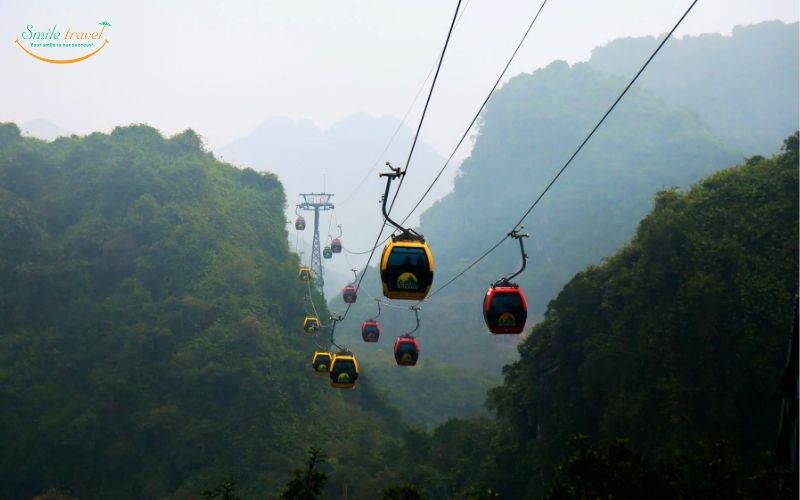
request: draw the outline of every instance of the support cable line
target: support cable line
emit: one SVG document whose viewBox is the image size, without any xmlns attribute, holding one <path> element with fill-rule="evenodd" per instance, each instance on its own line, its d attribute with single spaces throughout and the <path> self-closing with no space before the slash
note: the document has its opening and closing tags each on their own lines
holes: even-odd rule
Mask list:
<svg viewBox="0 0 800 500">
<path fill-rule="evenodd" d="M 526 40 L 546 4 L 548 0 L 544 0 L 521 38 L 494 84 L 457 143 L 449 156 L 431 183 L 411 210 L 402 221 L 404 225 L 412 215 L 416 211 L 438 181 L 469 134 L 481 113 L 493 95 L 522 46 Z M 360 252 L 355 252 L 345 249 L 345 251 L 354 255 L 363 255 L 371 252 L 372 249 Z M 379 246 L 389 240 L 388 237 L 377 245 Z"/>
<path fill-rule="evenodd" d="M 618 97 L 591 130 L 572 155 L 568 159 L 545 188 L 516 223 L 511 231 L 460 272 L 448 281 L 431 292 L 425 300 L 429 299 L 450 285 L 475 266 L 496 249 L 516 231 L 520 228 L 522 223 L 538 204 L 545 195 L 576 157 L 630 89 L 640 76 L 681 24 L 699 0 L 694 0 L 664 38 L 658 45 L 635 75 L 624 88 Z"/>
<path fill-rule="evenodd" d="M 363 289 L 364 293 L 371 299 L 378 302 L 378 316 L 369 319 L 376 319 L 380 314 L 380 308 L 381 304 L 386 307 L 405 310 L 408 306 L 399 306 L 395 305 L 388 301 L 385 301 L 381 298 L 371 294 L 366 286 L 364 286 Z M 348 266 L 352 268 L 353 266 L 346 254 L 345 255 L 345 259 Z M 358 288 L 359 293 L 362 289 L 362 288 Z"/>
<path fill-rule="evenodd" d="M 461 4 L 461 0 L 458 0 L 451 24 L 440 56 L 438 62 L 436 70 L 420 119 L 408 156 L 402 171 L 403 175 L 400 179 L 400 182 L 390 205 L 389 212 L 391 212 L 398 194 L 402 186 L 405 174 L 408 168 L 415 149 L 422 126 L 435 88 L 446 51 L 448 47 L 449 43 Z"/>
<path fill-rule="evenodd" d="M 439 58 L 437 57 L 419 88 L 407 110 L 392 134 L 388 142 L 381 152 L 376 158 L 369 169 L 356 186 L 343 200 L 340 205 L 347 203 L 360 189 L 376 168 L 393 143 L 397 135 L 402 128 L 411 112 L 418 100 L 427 83 L 437 66 Z M 459 14 L 454 25 L 458 26 L 471 1 L 471 0 L 467 0 L 464 7 Z M 367 254 L 370 251 L 366 251 L 361 254 Z"/>
<path fill-rule="evenodd" d="M 405 166 L 400 177 L 400 183 L 388 211 L 385 210 L 386 198 L 388 195 L 388 183 L 385 197 L 383 201 L 384 212 L 386 216 L 390 212 L 399 191 L 402 186 L 403 179 L 408 167 L 414 151 L 430 102 L 446 52 L 460 8 L 462 0 L 458 0 L 456 7 L 440 57 L 438 62 L 437 67 L 415 135 L 414 139 L 407 158 Z M 359 289 L 380 240 L 386 225 L 385 220 L 379 231 L 368 259 L 356 284 L 356 291 Z M 342 319 L 346 318 L 347 314 L 350 310 L 351 304 L 350 303 Z"/>
<path fill-rule="evenodd" d="M 548 0 L 544 0 L 527 28 L 494 84 L 457 143 L 449 156 L 429 186 L 402 222 L 405 223 L 417 209 L 427 196 L 450 163 L 469 133 L 504 77 L 508 69 L 526 40 L 546 4 Z"/>
</svg>

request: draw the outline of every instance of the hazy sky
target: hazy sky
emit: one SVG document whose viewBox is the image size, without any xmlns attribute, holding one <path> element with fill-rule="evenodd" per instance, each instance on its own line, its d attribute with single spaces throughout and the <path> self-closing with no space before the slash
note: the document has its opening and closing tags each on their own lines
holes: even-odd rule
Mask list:
<svg viewBox="0 0 800 500">
<path fill-rule="evenodd" d="M 268 117 L 278 115 L 310 120 L 323 127 L 356 112 L 402 117 L 432 65 L 442 45 L 456 2 L 440 0 L 214 1 L 192 0 L 123 2 L 107 0 L 0 1 L 0 31 L 6 41 L 0 54 L 2 62 L 0 121 L 23 122 L 43 117 L 72 132 L 107 131 L 117 125 L 144 121 L 170 134 L 192 126 L 213 149 L 245 135 Z M 421 138 L 445 155 L 452 148 L 541 2 L 537 0 L 463 0 L 467 8 L 453 36 Z M 559 58 L 572 62 L 588 59 L 592 48 L 622 36 L 656 35 L 668 30 L 688 5 L 690 0 L 550 0 L 508 75 L 531 71 Z M 29 23 L 39 28 L 95 25 L 103 19 L 112 23 L 106 34 L 111 44 L 88 61 L 65 65 L 46 64 L 25 56 L 13 42 Z M 677 35 L 711 32 L 730 33 L 733 26 L 775 19 L 793 22 L 798 19 L 798 0 L 701 0 Z"/>
</svg>

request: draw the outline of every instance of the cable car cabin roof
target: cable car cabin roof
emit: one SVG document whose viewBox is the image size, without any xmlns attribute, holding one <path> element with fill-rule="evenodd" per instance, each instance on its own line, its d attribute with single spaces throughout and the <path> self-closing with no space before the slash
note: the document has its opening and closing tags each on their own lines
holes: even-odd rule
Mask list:
<svg viewBox="0 0 800 500">
<path fill-rule="evenodd" d="M 327 374 L 329 371 L 332 357 L 330 353 L 325 351 L 316 351 L 312 357 L 312 366 L 314 370 L 317 374 Z"/>
<path fill-rule="evenodd" d="M 374 320 L 367 320 L 362 323 L 361 330 L 363 342 L 378 342 L 380 335 L 380 326 L 378 322 Z"/>
<path fill-rule="evenodd" d="M 483 313 L 487 327 L 492 334 L 520 334 L 524 329 L 527 318 L 527 312 L 528 308 L 526 298 L 521 288 L 514 284 L 509 283 L 490 287 L 484 298 Z"/>
<path fill-rule="evenodd" d="M 313 316 L 306 316 L 303 322 L 303 329 L 308 333 L 313 333 L 317 331 L 320 326 L 320 322 L 318 318 Z"/>
<path fill-rule="evenodd" d="M 434 267 L 433 257 L 426 242 L 418 241 L 409 241 L 400 240 L 389 242 L 384 248 L 380 263 L 380 269 L 383 292 L 386 297 L 393 299 L 420 300 L 424 299 L 429 292 L 433 281 Z"/>
<path fill-rule="evenodd" d="M 331 380 L 331 386 L 337 388 L 352 388 L 359 376 L 359 369 L 357 359 L 352 354 L 337 354 L 332 357 L 329 376 Z"/>
<path fill-rule="evenodd" d="M 399 366 L 412 366 L 416 365 L 419 356 L 420 348 L 419 344 L 416 338 L 412 337 L 406 337 L 402 336 L 397 338 L 394 347 L 394 354 L 396 362 Z"/>
</svg>

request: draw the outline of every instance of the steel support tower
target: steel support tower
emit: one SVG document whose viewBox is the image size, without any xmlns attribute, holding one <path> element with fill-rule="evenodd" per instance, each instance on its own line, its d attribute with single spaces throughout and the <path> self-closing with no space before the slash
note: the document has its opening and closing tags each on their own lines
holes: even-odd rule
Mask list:
<svg viewBox="0 0 800 500">
<path fill-rule="evenodd" d="M 311 269 L 315 276 L 315 281 L 321 292 L 323 291 L 324 282 L 320 247 L 319 230 L 319 211 L 326 211 L 334 209 L 334 205 L 329 201 L 333 194 L 325 193 L 301 193 L 300 195 L 304 201 L 296 206 L 301 210 L 314 211 L 314 230 L 311 259 Z"/>
</svg>

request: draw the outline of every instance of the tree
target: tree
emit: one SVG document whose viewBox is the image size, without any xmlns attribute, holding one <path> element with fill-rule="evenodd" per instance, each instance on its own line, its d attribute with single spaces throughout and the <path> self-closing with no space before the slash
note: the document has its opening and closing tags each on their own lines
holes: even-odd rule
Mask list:
<svg viewBox="0 0 800 500">
<path fill-rule="evenodd" d="M 327 479 L 327 475 L 323 472 L 317 471 L 318 466 L 326 461 L 327 456 L 319 448 L 309 447 L 307 452 L 308 456 L 305 469 L 294 469 L 292 472 L 292 478 L 286 485 L 279 498 L 282 500 L 313 500 L 318 498 Z"/>
<path fill-rule="evenodd" d="M 681 498 L 682 488 L 680 477 L 670 468 L 646 463 L 644 459 L 627 448 L 625 441 L 618 439 L 603 447 L 594 447 L 590 445 L 586 436 L 579 434 L 573 438 L 574 453 L 568 456 L 559 468 L 559 474 L 551 484 L 549 491 L 544 495 L 543 500 L 558 500 L 592 498 L 636 499 L 641 498 Z"/>
<path fill-rule="evenodd" d="M 240 498 L 235 494 L 236 484 L 235 480 L 231 478 L 222 478 L 218 486 L 212 490 L 206 490 L 201 493 L 204 500 L 239 500 Z"/>
</svg>

